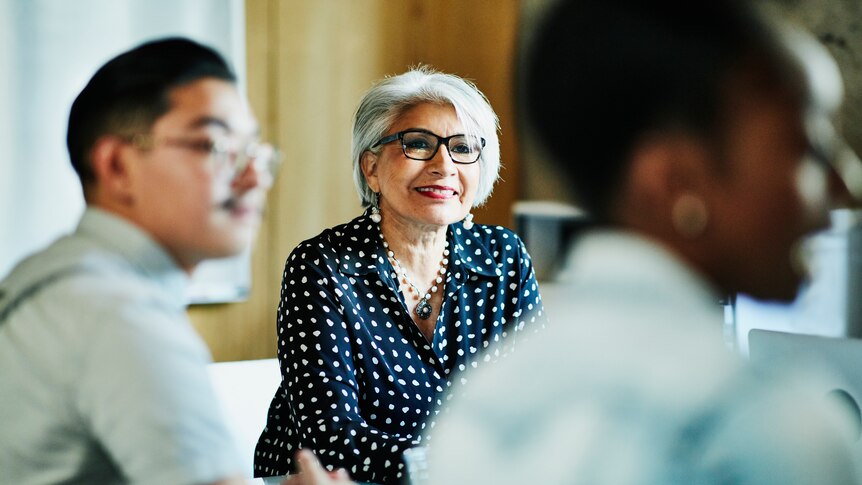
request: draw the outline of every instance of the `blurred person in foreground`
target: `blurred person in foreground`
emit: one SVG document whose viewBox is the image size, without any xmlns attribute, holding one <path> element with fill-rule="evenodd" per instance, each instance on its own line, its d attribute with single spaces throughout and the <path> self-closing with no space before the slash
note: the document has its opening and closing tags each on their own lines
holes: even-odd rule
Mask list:
<svg viewBox="0 0 862 485">
<path fill-rule="evenodd" d="M 825 136 L 832 93 L 819 92 L 818 72 L 809 72 L 795 40 L 738 2 L 691 2 L 679 0 L 579 0 L 556 3 L 540 23 L 525 66 L 524 104 L 535 133 L 597 225 L 573 244 L 562 281 L 569 287 L 566 301 L 554 308 L 567 317 L 499 366 L 472 373 L 468 397 L 453 400 L 449 413 L 439 419 L 429 453 L 430 483 L 723 484 L 846 484 L 858 481 L 849 445 L 850 423 L 805 383 L 814 376 L 803 373 L 780 376 L 760 375 L 724 346 L 720 295 L 743 292 L 763 300 L 792 301 L 805 275 L 796 253 L 806 236 L 827 226 L 829 205 L 846 190 L 832 166 L 835 140 Z"/>
<path fill-rule="evenodd" d="M 457 76 L 420 68 L 379 81 L 364 95 L 355 114 L 352 143 L 354 180 L 366 213 L 300 244 L 286 260 L 277 324 L 278 352 L 283 380 L 272 401 L 266 427 L 259 440 L 255 455 L 256 476 L 282 475 L 297 470 L 292 456 L 301 448 L 311 448 L 328 468 L 344 467 L 358 480 L 392 484 L 404 477 L 403 451 L 419 444 L 451 384 L 462 385 L 461 371 L 496 361 L 546 322 L 531 261 L 519 237 L 505 228 L 474 223 L 469 211 L 487 200 L 498 177 L 500 162 L 497 117 L 485 96 L 474 85 Z"/>
<path fill-rule="evenodd" d="M 192 41 L 176 38 L 148 42 L 117 56 L 101 67 L 74 101 L 69 118 L 67 142 L 72 165 L 80 178 L 87 206 L 74 232 L 20 263 L 0 285 L 0 416 L 4 417 L 0 439 L 0 482 L 20 484 L 148 484 L 243 483 L 240 458 L 222 418 L 207 370 L 211 356 L 184 313 L 189 275 L 202 260 L 233 255 L 248 247 L 257 230 L 276 161 L 272 147 L 258 142 L 258 124 L 237 89 L 233 72 L 218 53 Z"/>
</svg>

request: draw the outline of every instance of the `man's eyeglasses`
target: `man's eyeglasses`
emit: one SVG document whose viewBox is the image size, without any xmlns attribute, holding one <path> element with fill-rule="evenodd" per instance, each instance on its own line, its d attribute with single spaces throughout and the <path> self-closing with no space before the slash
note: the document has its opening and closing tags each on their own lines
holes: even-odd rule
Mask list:
<svg viewBox="0 0 862 485">
<path fill-rule="evenodd" d="M 144 150 L 150 150 L 159 145 L 181 148 L 209 156 L 208 160 L 215 170 L 231 169 L 233 178 L 245 171 L 249 165 L 253 166 L 258 173 L 266 173 L 272 177 L 276 175 L 280 162 L 280 152 L 271 144 L 258 141 L 247 142 L 237 148 L 231 148 L 230 143 L 224 140 L 208 138 L 155 138 L 150 134 L 137 134 L 130 138 L 130 142 L 138 148 Z"/>
<path fill-rule="evenodd" d="M 382 138 L 371 146 L 372 148 L 392 142 L 396 140 L 400 140 L 403 153 L 407 158 L 425 161 L 432 159 L 436 154 L 441 144 L 445 145 L 452 161 L 461 164 L 471 164 L 477 161 L 480 157 L 482 149 L 485 145 L 485 138 L 477 137 L 462 134 L 454 135 L 445 138 L 424 130 L 415 129 L 402 131 Z"/>
<path fill-rule="evenodd" d="M 856 205 L 862 204 L 862 162 L 845 140 L 839 135 L 829 120 L 822 116 L 813 116 L 809 114 L 805 121 L 805 127 L 809 140 L 809 155 L 817 162 L 834 171 L 844 185 Z"/>
</svg>

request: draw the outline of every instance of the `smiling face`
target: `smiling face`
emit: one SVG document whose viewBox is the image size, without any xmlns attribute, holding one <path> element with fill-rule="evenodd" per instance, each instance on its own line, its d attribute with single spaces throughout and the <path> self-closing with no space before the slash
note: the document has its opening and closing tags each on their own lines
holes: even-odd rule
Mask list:
<svg viewBox="0 0 862 485">
<path fill-rule="evenodd" d="M 179 266 L 189 270 L 202 260 L 233 255 L 247 247 L 253 239 L 260 221 L 266 193 L 271 181 L 268 174 L 259 173 L 252 164 L 235 176 L 230 167 L 214 164 L 210 151 L 213 141 L 234 150 L 257 135 L 257 125 L 248 108 L 232 83 L 212 78 L 205 78 L 173 89 L 169 93 L 170 110 L 154 122 L 151 131 L 152 146 L 145 149 L 129 144 L 124 154 L 132 158 L 129 168 L 129 192 L 131 201 L 127 218 L 145 230 L 171 254 Z"/>
<path fill-rule="evenodd" d="M 383 217 L 420 230 L 437 229 L 463 219 L 469 212 L 475 199 L 480 173 L 480 163 L 464 164 L 453 163 L 447 148 L 441 145 L 432 160 L 423 161 L 407 158 L 403 152 L 400 141 L 396 140 L 382 146 L 377 154 L 367 151 L 362 156 L 362 169 L 370 188 L 380 195 L 380 209 Z M 453 106 L 423 103 L 406 110 L 384 135 L 413 129 L 424 130 L 443 138 L 464 133 Z"/>
</svg>

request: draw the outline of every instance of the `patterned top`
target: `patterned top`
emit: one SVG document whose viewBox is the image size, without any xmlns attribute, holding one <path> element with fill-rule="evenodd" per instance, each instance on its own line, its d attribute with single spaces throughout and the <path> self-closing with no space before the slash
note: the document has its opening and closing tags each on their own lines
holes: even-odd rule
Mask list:
<svg viewBox="0 0 862 485">
<path fill-rule="evenodd" d="M 394 484 L 403 474 L 402 450 L 416 445 L 449 388 L 457 372 L 495 360 L 511 351 L 516 342 L 524 339 L 525 325 L 536 331 L 545 326 L 545 317 L 531 261 L 519 237 L 505 228 L 476 224 L 468 232 L 461 223 L 451 224 L 448 235 L 451 250 L 442 306 L 431 343 L 409 317 L 396 275 L 383 250 L 378 226 L 366 214 L 300 244 L 287 259 L 277 317 L 278 353 L 283 379 L 272 401 L 267 423 L 255 451 L 255 474 L 262 477 L 294 472 L 292 457 L 298 448 L 314 449 L 325 466 L 346 468 L 356 480 Z"/>
</svg>

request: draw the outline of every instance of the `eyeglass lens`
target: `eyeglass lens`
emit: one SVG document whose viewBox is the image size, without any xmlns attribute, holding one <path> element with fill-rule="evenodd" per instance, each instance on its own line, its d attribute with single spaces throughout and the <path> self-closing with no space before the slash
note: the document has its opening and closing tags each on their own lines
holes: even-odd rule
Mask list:
<svg viewBox="0 0 862 485">
<path fill-rule="evenodd" d="M 234 174 L 237 175 L 245 171 L 249 165 L 253 165 L 255 169 L 260 172 L 265 172 L 274 177 L 277 171 L 279 158 L 278 153 L 273 146 L 266 143 L 253 142 L 236 151 L 227 149 L 214 149 L 212 154 L 217 164 L 230 166 L 233 170 Z"/>
<path fill-rule="evenodd" d="M 434 157 L 443 139 L 429 133 L 419 132 L 404 132 L 402 139 L 402 145 L 405 155 L 410 158 L 420 160 L 429 160 Z M 464 135 L 456 135 L 445 141 L 449 154 L 453 161 L 464 163 L 471 163 L 477 161 L 481 152 L 481 139 Z"/>
<path fill-rule="evenodd" d="M 815 113 L 808 113 L 805 119 L 805 129 L 809 139 L 810 147 L 810 155 L 817 161 L 833 170 L 841 180 L 847 190 L 856 203 L 862 203 L 862 162 L 852 149 L 835 129 L 830 120 L 826 117 Z"/>
</svg>

